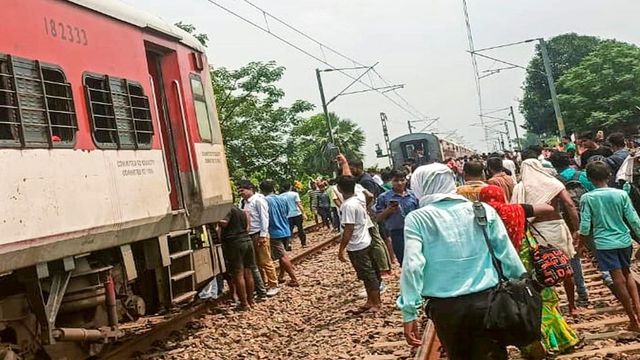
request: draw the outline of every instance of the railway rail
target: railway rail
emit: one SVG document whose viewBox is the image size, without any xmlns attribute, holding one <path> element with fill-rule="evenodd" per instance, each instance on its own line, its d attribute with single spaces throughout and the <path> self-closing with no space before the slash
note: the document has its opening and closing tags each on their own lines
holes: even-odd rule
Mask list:
<svg viewBox="0 0 640 360">
<path fill-rule="evenodd" d="M 151 347 L 156 340 L 165 338 L 178 329 L 182 328 L 191 321 L 201 316 L 214 307 L 221 301 L 228 299 L 228 294 L 224 294 L 223 296 L 215 301 L 201 302 L 187 308 L 180 309 L 176 312 L 170 314 L 158 316 L 149 316 L 138 319 L 135 324 L 152 325 L 146 326 L 142 333 L 138 334 L 133 334 L 133 338 L 117 345 L 112 349 L 99 356 L 100 359 L 111 360 L 132 358 L 143 351 Z M 333 236 L 328 239 L 323 239 L 317 243 L 313 243 L 307 248 L 303 248 L 293 254 L 292 261 L 299 264 L 303 260 L 335 242 L 337 236 Z M 305 227 L 305 232 L 311 233 L 321 228 L 316 224 Z M 130 330 L 131 326 L 122 328 L 125 331 Z M 292 238 L 296 236 L 296 232 Z"/>
</svg>

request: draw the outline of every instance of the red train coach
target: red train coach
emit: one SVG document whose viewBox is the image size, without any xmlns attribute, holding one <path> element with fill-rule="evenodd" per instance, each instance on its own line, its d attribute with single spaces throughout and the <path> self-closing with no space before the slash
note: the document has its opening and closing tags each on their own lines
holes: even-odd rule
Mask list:
<svg viewBox="0 0 640 360">
<path fill-rule="evenodd" d="M 228 210 L 232 200 L 224 151 L 204 49 L 196 39 L 173 25 L 113 0 L 4 0 L 0 17 L 0 165 L 3 170 L 0 185 L 0 341 L 10 344 L 13 351 L 26 358 L 63 353 L 71 359 L 75 350 L 87 355 L 101 350 L 99 345 L 122 336 L 117 323 L 193 298 L 197 286 L 212 278 L 223 266 L 218 248 L 212 244 L 208 225 L 221 219 Z"/>
</svg>

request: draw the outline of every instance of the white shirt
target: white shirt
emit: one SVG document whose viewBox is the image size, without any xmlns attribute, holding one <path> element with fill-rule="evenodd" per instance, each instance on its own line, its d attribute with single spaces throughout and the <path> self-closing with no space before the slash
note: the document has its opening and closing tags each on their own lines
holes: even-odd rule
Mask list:
<svg viewBox="0 0 640 360">
<path fill-rule="evenodd" d="M 249 214 L 250 220 L 249 234 L 252 235 L 256 233 L 259 233 L 261 237 L 268 237 L 269 233 L 269 221 L 268 204 L 263 194 L 256 193 L 248 199 L 247 199 L 243 208 Z"/>
<path fill-rule="evenodd" d="M 368 228 L 369 217 L 364 207 L 356 196 L 355 195 L 343 202 L 339 212 L 341 224 L 353 224 L 354 228 L 353 233 L 346 247 L 346 251 L 357 251 L 367 248 L 371 243 L 371 237 Z"/>
<path fill-rule="evenodd" d="M 511 172 L 512 175 L 511 176 L 514 182 L 514 184 L 518 182 L 517 179 L 516 168 L 515 164 L 512 160 L 508 159 L 503 159 L 502 164 L 503 162 L 503 167 L 507 169 Z"/>
<path fill-rule="evenodd" d="M 374 181 L 377 185 L 382 186 L 384 182 L 383 181 L 380 175 L 376 174 L 372 176 L 372 177 Z"/>
</svg>

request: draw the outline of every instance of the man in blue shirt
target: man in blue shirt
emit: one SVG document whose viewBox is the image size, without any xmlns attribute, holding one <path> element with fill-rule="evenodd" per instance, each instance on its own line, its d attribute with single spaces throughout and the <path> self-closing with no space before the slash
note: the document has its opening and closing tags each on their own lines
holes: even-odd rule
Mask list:
<svg viewBox="0 0 640 360">
<path fill-rule="evenodd" d="M 268 204 L 269 216 L 269 231 L 272 260 L 279 261 L 280 267 L 278 282 L 283 282 L 284 271 L 290 276 L 291 280 L 287 285 L 297 287 L 299 286 L 294 270 L 293 265 L 286 255 L 285 242 L 288 241 L 291 235 L 288 218 L 289 208 L 286 201 L 281 197 L 274 194 L 274 182 L 270 181 L 263 181 L 260 185 L 260 190 L 265 197 Z"/>
<path fill-rule="evenodd" d="M 299 194 L 292 190 L 292 186 L 290 182 L 283 182 L 280 187 L 281 196 L 288 204 L 288 212 L 287 216 L 290 230 L 292 234 L 294 227 L 297 227 L 298 234 L 302 247 L 306 247 L 306 235 L 304 229 L 303 223 L 306 219 Z M 290 240 L 286 240 L 285 246 L 288 251 L 291 251 Z"/>
<path fill-rule="evenodd" d="M 450 359 L 507 359 L 507 349 L 492 339 L 492 335 L 485 330 L 483 319 L 488 307 L 491 290 L 498 284 L 498 275 L 493 265 L 481 228 L 476 222 L 472 202 L 456 194 L 455 175 L 446 165 L 435 163 L 417 168 L 411 179 L 411 188 L 419 199 L 420 207 L 407 216 L 405 228 L 405 260 L 400 279 L 400 294 L 397 303 L 403 315 L 405 337 L 409 345 L 420 346 L 420 337 L 416 320 L 424 298 L 428 298 L 427 310 Z M 488 222 L 487 229 L 489 240 L 507 278 L 518 278 L 525 273 L 525 269 L 507 234 L 505 227 L 495 210 L 488 205 L 484 205 Z"/>
<path fill-rule="evenodd" d="M 391 238 L 393 251 L 401 267 L 402 266 L 404 250 L 404 231 L 405 217 L 412 211 L 418 208 L 418 200 L 412 191 L 407 189 L 407 184 L 406 175 L 403 171 L 397 170 L 393 170 L 391 174 L 392 189 L 380 194 L 377 200 L 375 208 L 376 212 L 376 220 L 383 223 Z"/>
</svg>

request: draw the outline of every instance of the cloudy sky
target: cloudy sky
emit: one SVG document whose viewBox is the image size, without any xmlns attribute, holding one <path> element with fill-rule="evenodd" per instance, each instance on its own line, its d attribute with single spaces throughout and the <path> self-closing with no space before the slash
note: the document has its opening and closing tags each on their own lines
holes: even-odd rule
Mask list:
<svg viewBox="0 0 640 360">
<path fill-rule="evenodd" d="M 456 130 L 466 143 L 479 150 L 486 151 L 481 128 L 472 126 L 479 121 L 477 99 L 469 53 L 461 0 L 407 0 L 397 1 L 367 0 L 335 0 L 315 1 L 293 0 L 250 0 L 255 4 L 319 40 L 364 64 L 380 63 L 375 68 L 384 78 L 395 84 L 406 84 L 399 92 L 420 114 L 390 92 L 392 98 L 410 111 L 404 111 L 377 93 L 369 93 L 340 97 L 329 109 L 359 124 L 367 134 L 366 163 L 376 162 L 374 151 L 375 144 L 383 142 L 379 112 L 385 112 L 389 119 L 389 129 L 391 138 L 407 133 L 407 121 L 423 115 L 440 118 L 433 131 L 444 133 Z M 636 0 L 518 0 L 467 0 L 476 48 L 480 48 L 569 32 L 592 35 L 640 44 L 640 34 L 637 30 L 640 2 Z M 200 32 L 209 34 L 208 58 L 212 65 L 237 68 L 251 61 L 275 60 L 288 69 L 281 84 L 287 95 L 285 102 L 300 99 L 309 100 L 321 110 L 314 69 L 325 66 L 216 7 L 207 0 L 124 0 L 132 5 L 173 22 L 181 21 L 194 24 Z M 524 75 L 523 70 L 510 70 L 482 79 L 483 98 L 485 111 L 512 106 L 517 107 Z M 269 24 L 271 30 L 336 66 L 354 66 L 350 62 L 333 55 L 271 20 Z M 533 44 L 525 44 L 486 53 L 517 64 L 526 65 L 533 53 Z M 212 0 L 263 26 L 265 22 L 263 15 L 242 0 Z M 337 73 L 326 73 L 323 78 L 328 99 L 350 83 L 349 79 Z M 503 67 L 490 61 L 479 61 L 481 70 Z M 383 85 L 379 78 L 364 76 L 364 81 L 377 87 Z"/>
</svg>

